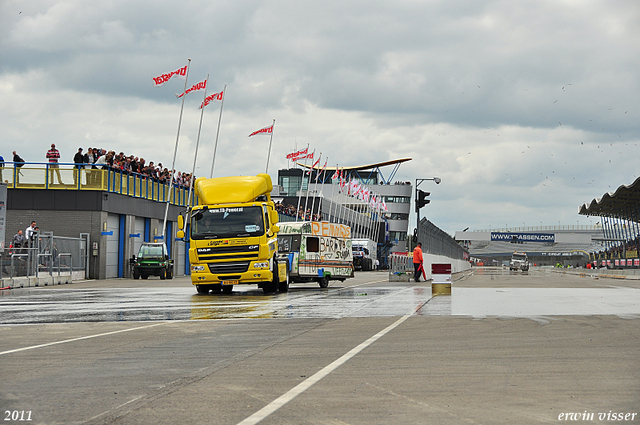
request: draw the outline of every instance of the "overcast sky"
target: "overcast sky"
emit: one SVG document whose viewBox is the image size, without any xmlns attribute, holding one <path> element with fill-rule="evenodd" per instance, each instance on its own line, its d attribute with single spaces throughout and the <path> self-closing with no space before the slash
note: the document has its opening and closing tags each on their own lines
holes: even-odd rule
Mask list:
<svg viewBox="0 0 640 425">
<path fill-rule="evenodd" d="M 276 181 L 278 169 L 288 166 L 285 154 L 308 145 L 332 165 L 351 166 L 408 157 L 413 159 L 401 165 L 394 180 L 413 181 L 438 176 L 443 183 L 423 182 L 420 188 L 431 192 L 431 202 L 421 213 L 447 232 L 521 226 L 595 224 L 599 219 L 578 216 L 579 206 L 638 178 L 640 149 L 640 4 L 637 0 L 425 1 L 362 1 L 102 0 L 2 0 L 0 4 L 0 152 L 8 162 L 14 149 L 27 161 L 44 162 L 50 143 L 56 143 L 64 161 L 71 162 L 78 147 L 104 147 L 171 166 L 181 105 L 174 95 L 182 91 L 184 81 L 174 78 L 161 87 L 153 87 L 152 77 L 184 66 L 190 57 L 189 86 L 209 77 L 209 94 L 227 85 L 214 176 L 249 175 L 264 172 L 270 137 L 247 135 L 276 121 L 269 172 Z M 190 172 L 197 138 L 202 91 L 186 97 L 175 169 Z M 209 176 L 219 114 L 219 102 L 205 108 L 196 175 Z"/>
</svg>

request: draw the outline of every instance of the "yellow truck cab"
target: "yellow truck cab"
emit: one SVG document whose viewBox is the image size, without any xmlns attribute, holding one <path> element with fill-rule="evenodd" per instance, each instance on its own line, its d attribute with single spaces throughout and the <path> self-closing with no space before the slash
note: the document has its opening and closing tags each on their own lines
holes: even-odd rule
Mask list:
<svg viewBox="0 0 640 425">
<path fill-rule="evenodd" d="M 278 255 L 278 215 L 270 196 L 273 186 L 269 174 L 259 174 L 254 176 L 223 177 L 210 179 L 199 178 L 195 181 L 194 188 L 199 204 L 188 211 L 186 224 L 183 216 L 178 217 L 178 238 L 187 237 L 190 243 L 189 254 L 192 283 L 200 294 L 231 292 L 234 285 L 241 284 L 257 284 L 266 293 L 278 291 L 287 293 L 289 286 L 289 265 L 286 257 Z"/>
</svg>

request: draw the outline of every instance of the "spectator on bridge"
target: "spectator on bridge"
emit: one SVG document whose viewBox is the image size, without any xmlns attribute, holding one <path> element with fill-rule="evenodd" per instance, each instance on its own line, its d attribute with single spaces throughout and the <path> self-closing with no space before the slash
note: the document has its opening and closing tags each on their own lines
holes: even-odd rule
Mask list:
<svg viewBox="0 0 640 425">
<path fill-rule="evenodd" d="M 79 165 L 84 163 L 84 157 L 82 153 L 83 148 L 79 148 L 77 153 L 73 156 L 73 161 L 75 165 L 74 176 L 74 186 L 76 186 L 78 181 L 78 179 L 80 176 L 80 171 L 83 167 L 83 165 Z"/>
<path fill-rule="evenodd" d="M 16 183 L 19 183 L 19 177 L 21 173 L 20 168 L 24 165 L 25 161 L 25 160 L 20 157 L 16 152 L 17 151 L 13 151 L 13 159 L 14 167 L 18 169 L 16 172 Z"/>
<path fill-rule="evenodd" d="M 61 181 L 61 176 L 58 163 L 60 156 L 60 152 L 56 149 L 55 144 L 51 143 L 51 149 L 47 151 L 46 157 L 49 161 L 50 179 L 50 184 L 53 184 L 54 182 L 53 176 L 55 171 L 58 180 L 58 184 L 63 184 L 62 179 Z"/>
</svg>

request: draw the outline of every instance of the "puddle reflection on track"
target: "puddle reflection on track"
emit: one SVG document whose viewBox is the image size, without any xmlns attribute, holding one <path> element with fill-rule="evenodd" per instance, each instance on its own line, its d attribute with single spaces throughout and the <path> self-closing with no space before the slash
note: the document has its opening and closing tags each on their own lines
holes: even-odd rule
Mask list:
<svg viewBox="0 0 640 425">
<path fill-rule="evenodd" d="M 233 294 L 205 295 L 195 294 L 193 288 L 134 289 L 62 289 L 54 291 L 39 289 L 23 291 L 18 294 L 0 297 L 0 324 L 18 324 L 84 322 L 192 320 L 290 318 L 294 319 L 319 318 L 402 316 L 420 306 L 416 316 L 524 317 L 567 315 L 615 315 L 640 319 L 640 289 L 630 288 L 476 288 L 453 288 L 450 296 L 432 296 L 430 286 L 420 287 L 395 285 L 323 289 L 313 288 L 292 288 L 289 293 L 264 296 L 261 290 L 250 289 L 234 290 Z"/>
</svg>

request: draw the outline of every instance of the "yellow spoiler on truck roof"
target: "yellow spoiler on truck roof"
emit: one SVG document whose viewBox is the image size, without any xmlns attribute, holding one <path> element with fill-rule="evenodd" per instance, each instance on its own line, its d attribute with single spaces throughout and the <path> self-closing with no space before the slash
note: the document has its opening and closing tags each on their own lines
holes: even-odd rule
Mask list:
<svg viewBox="0 0 640 425">
<path fill-rule="evenodd" d="M 251 202 L 261 195 L 265 195 L 269 201 L 270 195 L 273 188 L 271 178 L 268 174 L 262 173 L 256 176 L 222 177 L 208 179 L 203 177 L 196 179 L 194 187 L 195 193 L 198 198 L 201 205 L 221 204 L 240 203 Z"/>
</svg>

